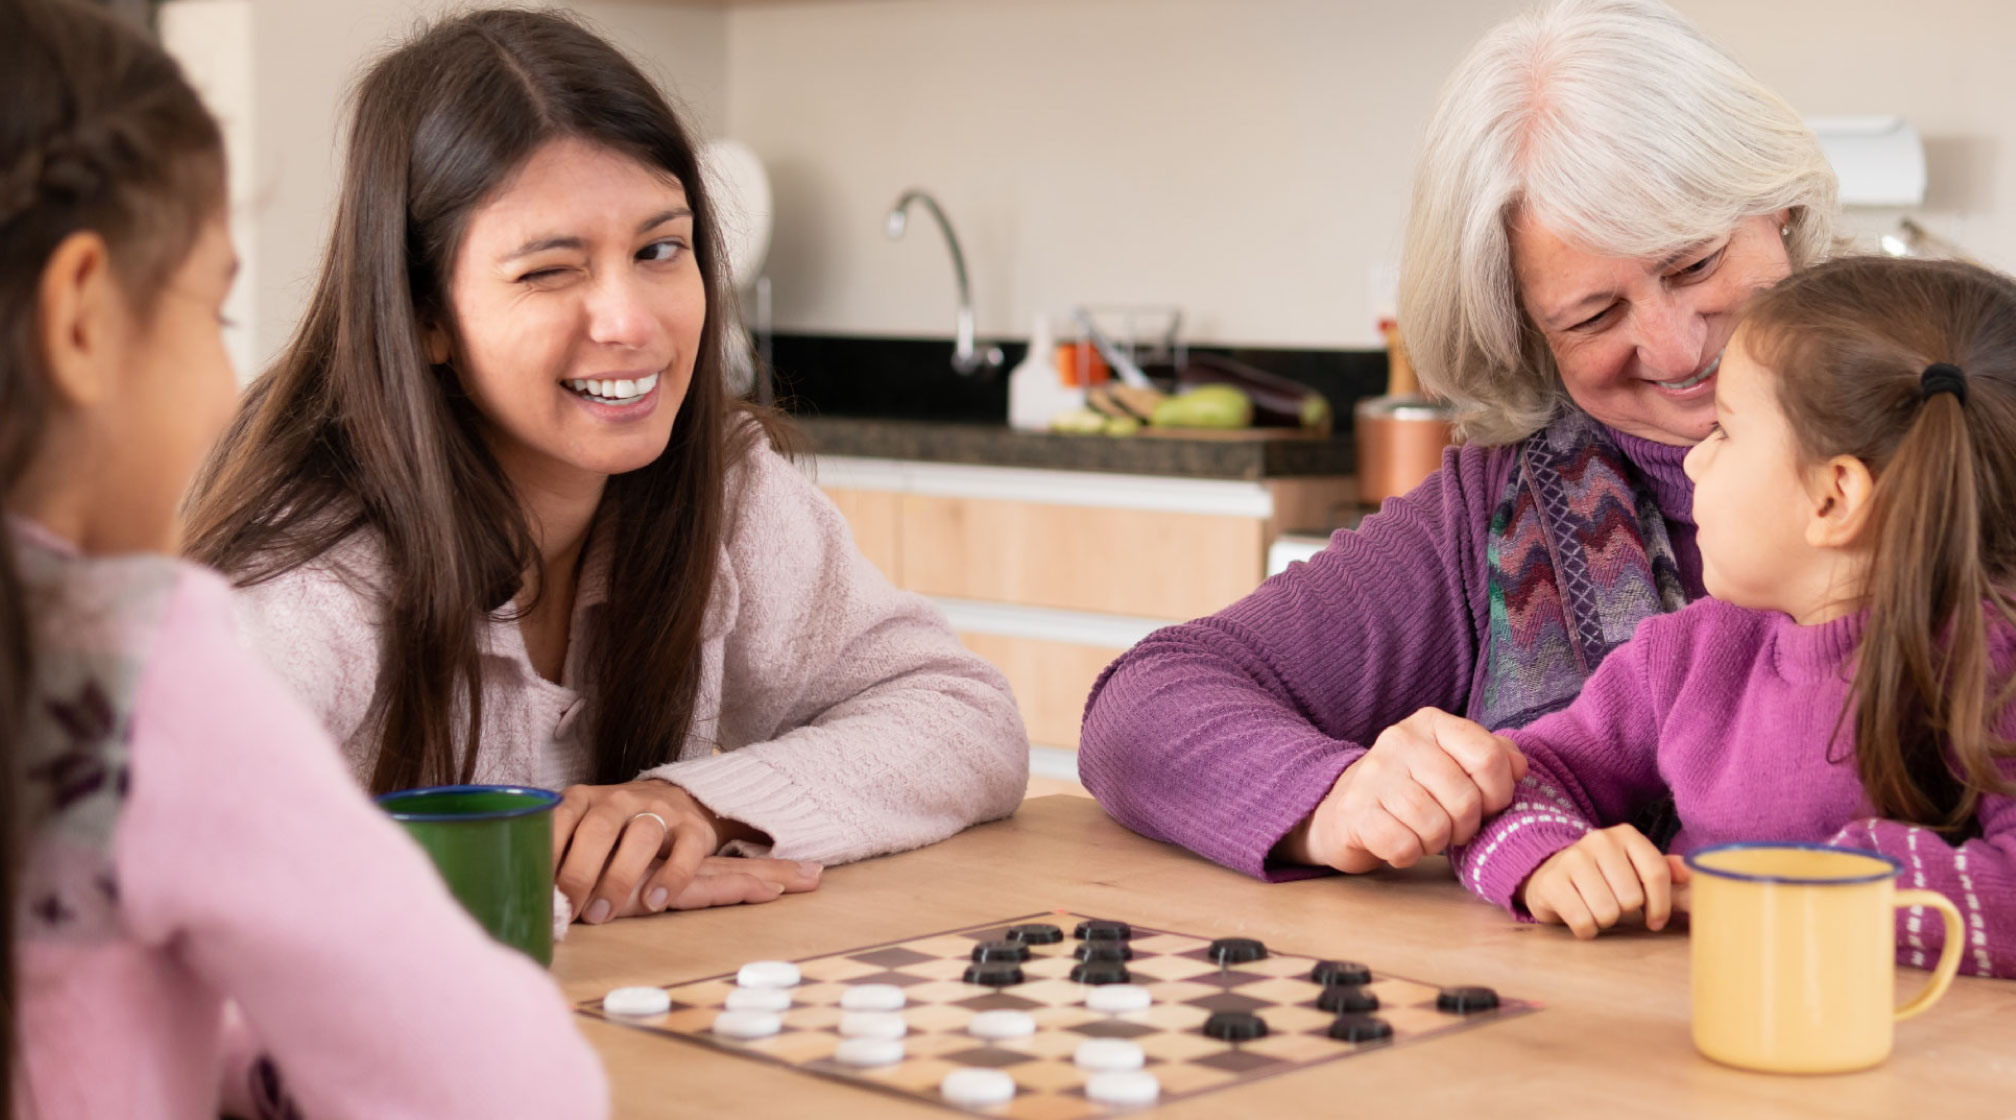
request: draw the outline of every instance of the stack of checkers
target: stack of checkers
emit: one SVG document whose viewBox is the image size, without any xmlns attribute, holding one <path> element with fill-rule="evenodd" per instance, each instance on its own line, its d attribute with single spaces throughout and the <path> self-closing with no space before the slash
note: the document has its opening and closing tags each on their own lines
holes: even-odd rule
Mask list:
<svg viewBox="0 0 2016 1120">
<path fill-rule="evenodd" d="M 1033 1120 L 1072 1120 L 1216 1089 L 1355 1053 L 1429 1037 L 1475 1021 L 1531 1009 L 1484 988 L 1438 988 L 1382 974 L 1357 964 L 1273 953 L 1257 939 L 1205 939 L 1104 920 L 1052 914 L 805 960 L 752 962 L 735 975 L 663 988 L 618 989 L 591 1013 L 821 1074 L 962 1108 Z"/>
</svg>

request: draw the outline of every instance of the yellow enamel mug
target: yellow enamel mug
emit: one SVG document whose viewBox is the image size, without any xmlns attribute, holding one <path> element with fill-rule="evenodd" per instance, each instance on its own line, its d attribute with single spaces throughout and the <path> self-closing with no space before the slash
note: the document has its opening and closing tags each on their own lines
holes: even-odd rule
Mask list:
<svg viewBox="0 0 2016 1120">
<path fill-rule="evenodd" d="M 1692 872 L 1690 909 L 1693 1034 L 1697 1048 L 1707 1057 L 1732 1066 L 1780 1073 L 1823 1073 L 1862 1069 L 1881 1063 L 1892 1050 L 1894 1022 L 1921 1013 L 1943 995 L 1955 974 L 1964 940 L 1961 915 L 1945 897 L 1926 890 L 1896 890 L 1901 864 L 1878 853 L 1813 845 L 1733 844 L 1698 850 L 1685 858 Z M 1936 910 L 1946 923 L 1943 951 L 1928 983 L 1907 1005 L 1895 1006 L 1895 909 L 1915 906 Z"/>
</svg>

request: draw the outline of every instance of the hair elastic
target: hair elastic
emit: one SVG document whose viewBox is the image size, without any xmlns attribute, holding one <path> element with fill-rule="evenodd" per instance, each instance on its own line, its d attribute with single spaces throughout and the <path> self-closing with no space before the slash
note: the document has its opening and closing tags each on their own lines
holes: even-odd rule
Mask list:
<svg viewBox="0 0 2016 1120">
<path fill-rule="evenodd" d="M 1921 397 L 1926 400 L 1941 392 L 1949 392 L 1955 395 L 1963 406 L 1968 398 L 1966 374 L 1959 367 L 1943 362 L 1928 365 L 1921 376 Z"/>
</svg>

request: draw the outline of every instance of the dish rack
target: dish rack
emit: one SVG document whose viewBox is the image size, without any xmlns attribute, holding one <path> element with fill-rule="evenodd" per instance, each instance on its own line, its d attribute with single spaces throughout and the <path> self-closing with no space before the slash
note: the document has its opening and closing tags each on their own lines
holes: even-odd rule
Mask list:
<svg viewBox="0 0 2016 1120">
<path fill-rule="evenodd" d="M 1180 334 L 1184 314 L 1179 306 L 1151 304 L 1120 304 L 1116 305 L 1080 305 L 1073 309 L 1072 318 L 1089 342 L 1123 383 L 1140 388 L 1154 388 L 1153 384 L 1143 367 L 1156 366 L 1180 369 L 1188 362 L 1187 345 Z"/>
</svg>

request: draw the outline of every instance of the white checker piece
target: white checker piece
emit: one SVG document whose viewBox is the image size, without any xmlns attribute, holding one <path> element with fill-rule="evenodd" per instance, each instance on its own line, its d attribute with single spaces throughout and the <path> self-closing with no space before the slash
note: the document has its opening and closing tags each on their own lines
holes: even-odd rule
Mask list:
<svg viewBox="0 0 2016 1120">
<path fill-rule="evenodd" d="M 844 1039 L 838 1043 L 833 1053 L 834 1060 L 841 1064 L 859 1068 L 869 1068 L 896 1065 L 904 1059 L 905 1053 L 904 1043 L 899 1039 L 855 1037 Z"/>
<path fill-rule="evenodd" d="M 663 988 L 645 987 L 624 987 L 611 990 L 603 999 L 603 1009 L 610 1014 L 632 1017 L 646 1017 L 664 1014 L 669 1011 L 671 1001 L 669 992 Z"/>
<path fill-rule="evenodd" d="M 1105 1072 L 1138 1070 L 1145 1064 L 1145 1054 L 1140 1045 L 1124 1039 L 1110 1038 L 1091 1038 L 1077 1045 L 1074 1055 L 1074 1063 L 1080 1068 L 1093 1072 Z"/>
<path fill-rule="evenodd" d="M 768 988 L 789 988 L 797 986 L 801 979 L 800 969 L 796 964 L 786 961 L 765 960 L 747 963 L 738 970 L 737 983 L 743 987 Z"/>
<path fill-rule="evenodd" d="M 770 988 L 738 988 L 728 991 L 723 1004 L 728 1011 L 742 1011 L 782 1012 L 789 1009 L 794 1002 L 790 989 Z"/>
<path fill-rule="evenodd" d="M 841 996 L 840 1006 L 847 1011 L 895 1011 L 905 1007 L 906 997 L 902 988 L 889 984 L 863 984 L 849 987 Z"/>
<path fill-rule="evenodd" d="M 778 1034 L 782 1028 L 781 1018 L 775 1013 L 755 1011 L 722 1011 L 714 1020 L 713 1029 L 715 1033 L 726 1037 L 743 1040 L 764 1038 Z"/>
<path fill-rule="evenodd" d="M 1158 1099 L 1160 1090 L 1159 1082 L 1153 1074 L 1141 1070 L 1100 1072 L 1090 1077 L 1084 1089 L 1087 1098 L 1095 1102 L 1124 1107 L 1137 1107 L 1151 1104 Z"/>
<path fill-rule="evenodd" d="M 843 1013 L 838 1026 L 840 1034 L 847 1038 L 900 1039 L 908 1032 L 907 1023 L 899 1013 L 881 1011 L 855 1011 Z"/>
<path fill-rule="evenodd" d="M 963 1068 L 948 1073 L 940 1084 L 940 1091 L 947 1101 L 964 1108 L 984 1108 L 1006 1103 L 1014 1098 L 1017 1088 L 1012 1077 L 999 1069 Z"/>
<path fill-rule="evenodd" d="M 979 1012 L 973 1016 L 968 1025 L 969 1032 L 976 1037 L 987 1040 L 996 1041 L 1028 1037 L 1034 1034 L 1038 1024 L 1029 1013 L 1017 1010 L 998 1009 Z"/>
</svg>

